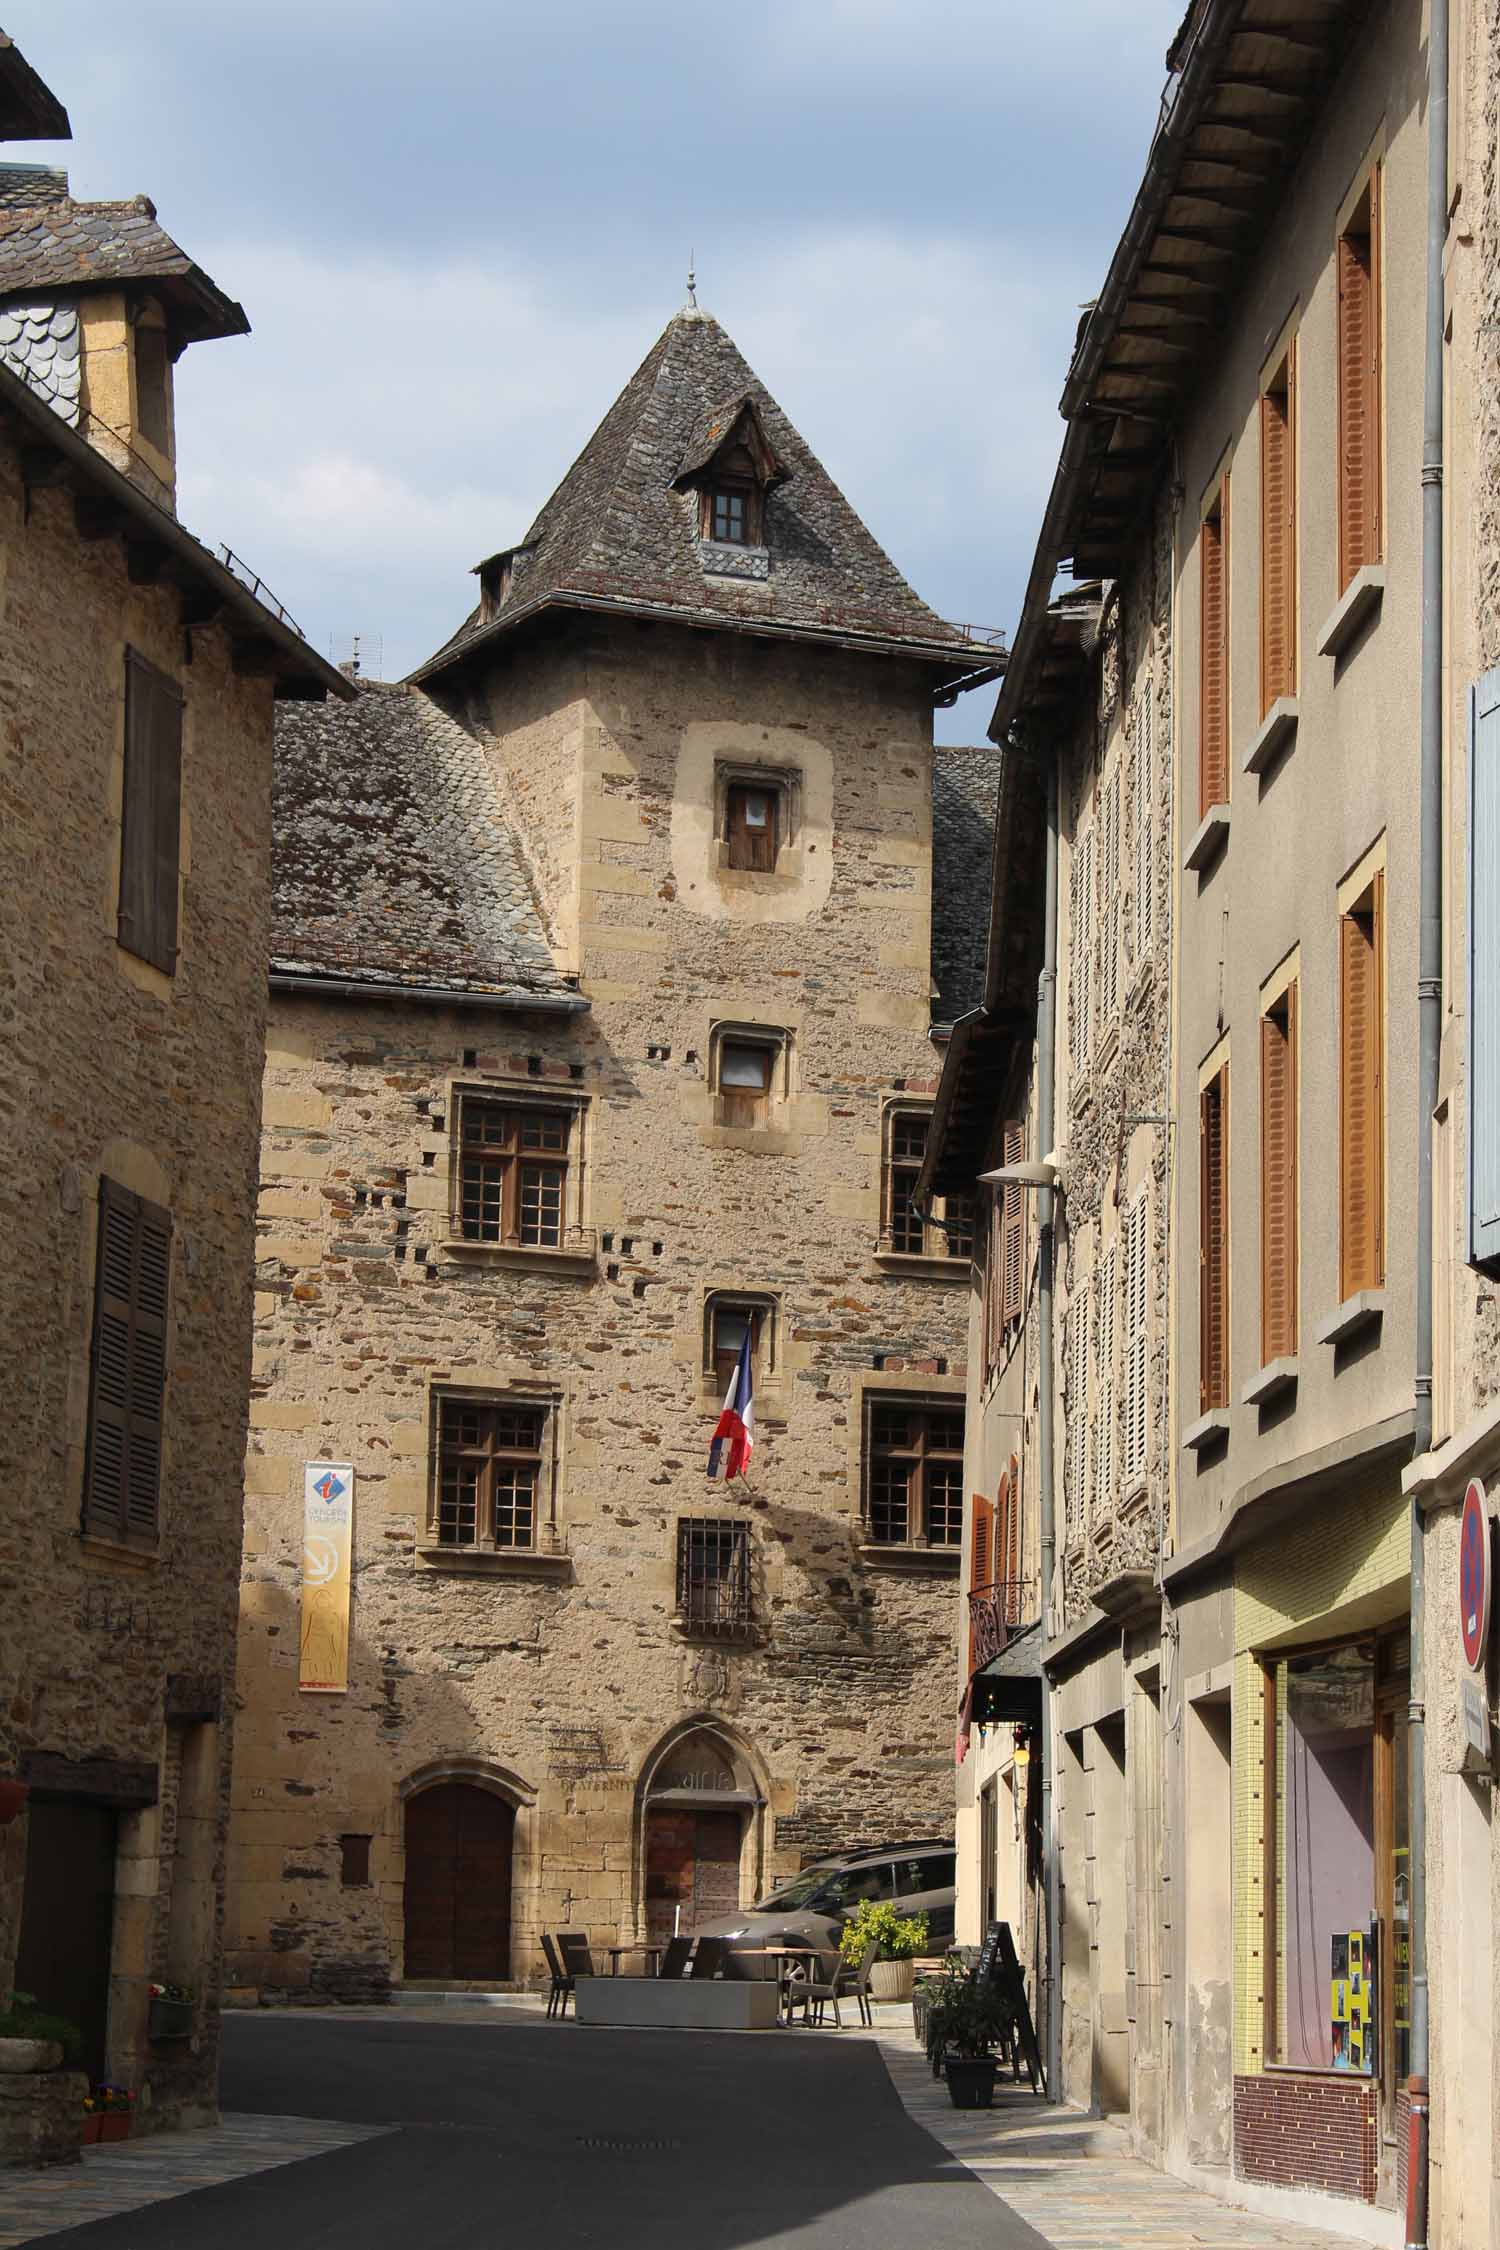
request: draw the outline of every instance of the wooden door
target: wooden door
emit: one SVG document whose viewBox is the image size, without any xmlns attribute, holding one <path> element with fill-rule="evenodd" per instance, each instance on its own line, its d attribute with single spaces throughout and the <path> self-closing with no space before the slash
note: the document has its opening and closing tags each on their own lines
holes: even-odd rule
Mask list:
<svg viewBox="0 0 1500 2250">
<path fill-rule="evenodd" d="M 730 1810 L 695 1810 L 689 1807 L 660 1807 L 648 1809 L 646 1841 L 646 1912 L 648 1941 L 661 1943 L 679 1928 L 684 1935 L 733 1913 L 739 1905 L 741 1814 Z"/>
<path fill-rule="evenodd" d="M 412 1797 L 406 1808 L 405 1931 L 405 1973 L 406 1977 L 495 1981 L 510 1974 L 511 1871 L 515 1810 L 494 1792 L 469 1784 L 448 1782 Z"/>
<path fill-rule="evenodd" d="M 25 1882 L 14 1989 L 32 1994 L 44 2009 L 78 2024 L 85 2040 L 82 2065 L 95 2080 L 106 2076 L 106 2043 L 116 1851 L 116 1814 L 112 1808 L 84 1800 L 32 1798 L 29 1805 Z"/>
<path fill-rule="evenodd" d="M 739 1905 L 739 1875 L 741 1820 L 739 1813 L 727 1811 L 698 1812 L 694 1821 L 693 1919 L 695 1927 L 733 1913 Z"/>
</svg>

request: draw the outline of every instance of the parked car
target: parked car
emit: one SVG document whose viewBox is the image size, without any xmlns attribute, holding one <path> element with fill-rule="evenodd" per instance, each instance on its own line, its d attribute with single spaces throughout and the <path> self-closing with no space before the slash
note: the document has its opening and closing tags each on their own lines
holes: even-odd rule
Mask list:
<svg viewBox="0 0 1500 2250">
<path fill-rule="evenodd" d="M 953 1941 L 956 1851 L 950 1842 L 920 1838 L 873 1846 L 808 1866 L 757 1904 L 698 1927 L 695 1935 L 722 1937 L 736 1950 L 782 1944 L 836 1947 L 842 1926 L 864 1899 L 890 1900 L 905 1914 L 926 1914 L 933 1951 L 942 1950 Z"/>
</svg>

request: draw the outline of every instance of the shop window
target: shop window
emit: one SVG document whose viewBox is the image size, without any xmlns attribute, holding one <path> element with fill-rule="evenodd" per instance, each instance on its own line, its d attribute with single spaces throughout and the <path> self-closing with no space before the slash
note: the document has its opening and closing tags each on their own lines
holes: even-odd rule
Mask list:
<svg viewBox="0 0 1500 2250">
<path fill-rule="evenodd" d="M 960 1548 L 964 1529 L 963 1482 L 964 1413 L 961 1402 L 904 1400 L 879 1396 L 867 1405 L 867 1512 L 869 1537 L 873 1543 Z"/>
<path fill-rule="evenodd" d="M 1378 2078 L 1390 2094 L 1406 2079 L 1409 2059 L 1409 1859 L 1407 1819 L 1406 1709 L 1409 1692 L 1409 1633 L 1400 1630 L 1270 1660 L 1266 1666 L 1267 1945 L 1265 2052 L 1268 2059 L 1293 2067 Z"/>
</svg>

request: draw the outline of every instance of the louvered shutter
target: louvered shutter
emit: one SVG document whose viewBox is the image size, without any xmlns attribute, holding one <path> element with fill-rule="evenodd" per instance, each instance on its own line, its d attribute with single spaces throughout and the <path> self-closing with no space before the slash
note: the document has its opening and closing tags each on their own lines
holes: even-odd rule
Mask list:
<svg viewBox="0 0 1500 2250">
<path fill-rule="evenodd" d="M 125 744 L 118 927 L 119 943 L 170 975 L 176 967 L 177 944 L 182 722 L 182 695 L 175 683 L 131 649 L 127 651 Z"/>
<path fill-rule="evenodd" d="M 1295 693 L 1295 534 L 1293 410 L 1293 361 L 1289 352 L 1285 387 L 1263 392 L 1260 403 L 1261 473 L 1261 711 L 1263 717 L 1277 698 Z"/>
<path fill-rule="evenodd" d="M 1023 1191 L 1017 1184 L 1004 1188 L 1001 1225 L 1002 1293 L 1002 1320 L 1006 1322 L 1020 1318 L 1023 1309 L 1024 1213 Z M 1018 1164 L 1024 1155 L 1024 1134 L 1022 1125 L 1014 1121 L 1006 1124 L 1003 1134 L 1004 1164 Z"/>
<path fill-rule="evenodd" d="M 168 1214 L 106 1178 L 101 1180 L 94 1330 L 86 1446 L 84 1528 L 106 1535 L 148 1542 L 157 1536 L 172 1223 Z"/>
<path fill-rule="evenodd" d="M 1112 1508 L 1115 1467 L 1115 1409 L 1114 1364 L 1116 1269 L 1116 1246 L 1112 1242 L 1100 1263 L 1095 1283 L 1097 1369 L 1095 1415 L 1093 1512 L 1096 1519 Z"/>
<path fill-rule="evenodd" d="M 1470 1049 L 1468 1063 L 1470 1258 L 1477 1264 L 1500 1258 L 1500 671 L 1488 672 L 1470 691 L 1469 992 Z"/>
<path fill-rule="evenodd" d="M 1261 1240 L 1262 1365 L 1297 1352 L 1297 1200 L 1296 1185 L 1295 986 L 1276 1009 L 1261 1019 L 1262 1123 L 1261 1166 Z"/>
<path fill-rule="evenodd" d="M 1212 806 L 1228 800 L 1227 703 L 1228 699 L 1227 618 L 1225 565 L 1228 513 L 1228 480 L 1226 476 L 1214 511 L 1204 519 L 1200 536 L 1201 631 L 1200 678 L 1199 809 L 1201 819 Z"/>
<path fill-rule="evenodd" d="M 1137 749 L 1135 818 L 1136 822 L 1136 957 L 1139 962 L 1150 954 L 1154 921 L 1154 847 L 1155 791 L 1153 727 L 1154 692 L 1149 678 L 1141 695 L 1136 735 Z"/>
<path fill-rule="evenodd" d="M 1095 861 L 1095 832 L 1092 824 L 1078 840 L 1075 855 L 1074 915 L 1071 936 L 1071 978 L 1073 997 L 1074 1074 L 1086 1070 L 1092 1051 L 1092 1003 L 1093 917 Z"/>
<path fill-rule="evenodd" d="M 1224 1407 L 1228 1403 L 1227 1140 L 1228 1069 L 1226 1065 L 1200 1094 L 1200 1412 Z"/>
<path fill-rule="evenodd" d="M 1101 963 L 1101 1023 L 1106 1027 L 1112 1025 L 1118 1013 L 1119 989 L 1121 904 L 1120 889 L 1121 772 L 1117 761 L 1103 792 L 1102 884 L 1101 907 L 1102 956 Z"/>
<path fill-rule="evenodd" d="M 1125 1359 L 1124 1478 L 1128 1488 L 1146 1473 L 1148 1432 L 1148 1379 L 1149 1247 L 1147 1190 L 1141 1189 L 1125 1216 L 1125 1273 L 1124 1290 L 1126 1330 Z"/>
<path fill-rule="evenodd" d="M 1382 1107 L 1381 878 L 1377 876 L 1368 909 L 1345 914 L 1340 921 L 1340 1175 L 1341 1182 L 1340 1293 L 1344 1300 L 1362 1290 L 1380 1287 L 1383 1280 L 1383 1128 Z"/>
<path fill-rule="evenodd" d="M 994 1555 L 995 1505 L 982 1495 L 972 1495 L 970 1591 L 979 1592 L 992 1585 L 994 1575 L 993 1560 Z"/>
<path fill-rule="evenodd" d="M 1021 1572 L 1021 1504 L 1019 1459 L 1012 1453 L 1002 1484 L 1004 1503 L 998 1533 L 998 1573 L 1006 1582 L 1012 1594 L 1011 1622 L 1019 1622 L 1019 1583 Z"/>
<path fill-rule="evenodd" d="M 1337 357 L 1340 592 L 1361 567 L 1378 559 L 1381 552 L 1380 432 L 1380 314 L 1378 280 L 1378 174 L 1373 175 L 1363 214 L 1339 239 L 1337 251 Z"/>
<path fill-rule="evenodd" d="M 1086 1289 L 1078 1288 L 1069 1311 L 1069 1428 L 1073 1495 L 1073 1536 L 1077 1536 L 1083 1527 L 1088 1503 L 1090 1434 L 1088 1301 Z"/>
</svg>

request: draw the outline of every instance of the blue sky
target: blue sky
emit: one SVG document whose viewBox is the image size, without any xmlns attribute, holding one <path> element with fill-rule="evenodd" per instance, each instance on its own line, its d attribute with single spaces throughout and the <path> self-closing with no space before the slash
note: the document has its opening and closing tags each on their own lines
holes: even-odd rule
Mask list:
<svg viewBox="0 0 1500 2250">
<path fill-rule="evenodd" d="M 258 569 L 324 652 L 364 635 L 368 668 L 396 677 L 443 640 L 471 604 L 470 564 L 517 538 L 683 297 L 688 250 L 696 249 L 700 292 L 919 592 L 952 619 L 1013 628 L 1062 431 L 1055 410 L 1081 302 L 1097 291 L 1141 173 L 1181 0 L 768 0 L 744 12 L 668 0 L 426 0 L 256 0 L 142 0 L 106 13 L 95 0 L 8 0 L 4 24 L 70 108 L 74 142 L 7 153 L 67 163 L 77 195 L 151 194 L 169 231 L 250 314 L 252 337 L 194 347 L 178 367 L 180 513 L 201 537 L 226 540 Z M 971 697 L 941 724 L 947 740 L 980 739 L 990 699 Z"/>
</svg>

